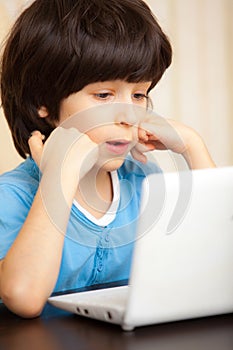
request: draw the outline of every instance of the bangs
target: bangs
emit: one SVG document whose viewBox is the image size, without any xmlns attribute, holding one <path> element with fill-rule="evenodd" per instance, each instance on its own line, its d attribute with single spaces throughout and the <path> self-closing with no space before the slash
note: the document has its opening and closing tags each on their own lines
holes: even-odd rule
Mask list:
<svg viewBox="0 0 233 350">
<path fill-rule="evenodd" d="M 113 80 L 117 79 L 126 80 L 129 82 L 148 81 L 154 81 L 158 79 L 159 71 L 159 65 L 156 45 L 152 41 L 148 42 L 143 38 L 131 38 L 128 40 L 124 37 L 114 41 L 109 40 L 103 41 L 97 41 L 88 43 L 83 52 L 83 58 L 79 63 L 79 69 L 77 77 L 84 74 L 88 82 Z"/>
<path fill-rule="evenodd" d="M 171 54 L 172 50 L 169 42 L 166 36 L 162 31 L 146 4 L 143 8 L 140 1 L 140 12 L 137 7 L 139 1 L 125 1 L 124 3 L 124 10 L 120 7 L 121 0 L 114 8 L 95 8 L 92 0 L 92 5 L 80 21 L 78 27 L 70 26 L 73 30 L 68 33 L 68 42 L 71 59 L 65 72 L 66 76 L 60 76 L 63 81 L 58 81 L 58 85 L 69 86 L 69 90 L 66 95 L 81 90 L 84 86 L 94 82 L 116 80 L 118 79 L 130 82 L 152 81 L 150 89 L 153 88 L 160 79 L 164 72 L 171 62 Z M 125 11 L 128 2 L 131 6 L 129 11 Z"/>
</svg>

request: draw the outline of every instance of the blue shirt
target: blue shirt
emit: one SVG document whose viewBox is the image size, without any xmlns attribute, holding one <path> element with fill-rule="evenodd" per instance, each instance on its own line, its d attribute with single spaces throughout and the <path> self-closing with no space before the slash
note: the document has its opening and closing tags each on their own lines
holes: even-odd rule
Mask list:
<svg viewBox="0 0 233 350">
<path fill-rule="evenodd" d="M 91 221 L 73 204 L 64 242 L 63 253 L 59 274 L 54 292 L 84 287 L 100 283 L 105 283 L 128 279 L 129 275 L 137 222 L 140 207 L 141 187 L 143 179 L 149 174 L 161 172 L 155 163 L 149 163 L 144 165 L 128 157 L 122 166 L 117 170 L 120 186 L 120 200 L 115 219 L 107 226 L 99 226 Z M 17 236 L 28 214 L 39 185 L 39 170 L 35 162 L 30 157 L 15 169 L 0 176 L 0 260 L 4 257 Z"/>
</svg>

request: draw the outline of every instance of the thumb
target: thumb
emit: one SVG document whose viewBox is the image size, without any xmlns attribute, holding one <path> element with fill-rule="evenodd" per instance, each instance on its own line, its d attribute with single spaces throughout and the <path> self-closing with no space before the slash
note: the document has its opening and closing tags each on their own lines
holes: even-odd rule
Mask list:
<svg viewBox="0 0 233 350">
<path fill-rule="evenodd" d="M 43 143 L 44 138 L 45 140 L 45 136 L 40 133 L 42 132 L 38 131 L 33 131 L 28 141 L 29 146 L 31 154 L 32 157 L 38 166 L 40 166 L 40 163 L 44 146 Z"/>
</svg>

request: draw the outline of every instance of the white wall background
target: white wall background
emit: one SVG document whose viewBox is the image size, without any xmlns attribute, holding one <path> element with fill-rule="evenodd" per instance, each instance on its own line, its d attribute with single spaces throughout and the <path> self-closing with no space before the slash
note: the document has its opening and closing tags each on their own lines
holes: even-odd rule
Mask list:
<svg viewBox="0 0 233 350">
<path fill-rule="evenodd" d="M 155 111 L 164 116 L 179 120 L 195 128 L 203 137 L 214 159 L 218 166 L 233 165 L 233 50 L 233 0 L 147 0 L 162 27 L 170 38 L 174 50 L 173 63 L 161 81 L 152 93 Z M 9 131 L 1 112 L 0 113 L 0 173 L 10 169 L 21 161 L 13 147 Z M 4 37 L 14 19 L 31 0 L 0 0 L 0 40 Z"/>
<path fill-rule="evenodd" d="M 179 120 L 195 128 L 203 137 L 214 159 L 218 166 L 233 165 L 233 23 L 232 19 L 233 13 L 233 0 L 147 0 L 160 23 L 170 38 L 174 51 L 173 64 L 153 93 L 154 105 L 159 114 Z"/>
</svg>

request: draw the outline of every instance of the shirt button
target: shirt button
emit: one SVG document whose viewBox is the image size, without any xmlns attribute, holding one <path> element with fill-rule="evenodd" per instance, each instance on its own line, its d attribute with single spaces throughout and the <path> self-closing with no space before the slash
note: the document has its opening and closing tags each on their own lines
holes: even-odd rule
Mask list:
<svg viewBox="0 0 233 350">
<path fill-rule="evenodd" d="M 103 269 L 103 266 L 102 262 L 99 262 L 98 266 L 98 270 L 100 273 Z"/>
<path fill-rule="evenodd" d="M 103 256 L 103 249 L 98 249 L 97 254 L 99 258 L 102 258 Z"/>
</svg>

